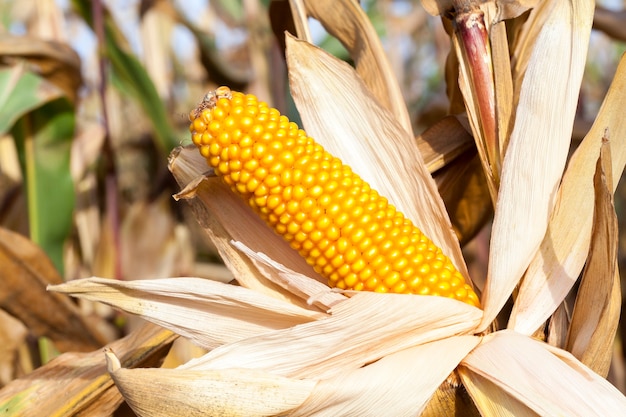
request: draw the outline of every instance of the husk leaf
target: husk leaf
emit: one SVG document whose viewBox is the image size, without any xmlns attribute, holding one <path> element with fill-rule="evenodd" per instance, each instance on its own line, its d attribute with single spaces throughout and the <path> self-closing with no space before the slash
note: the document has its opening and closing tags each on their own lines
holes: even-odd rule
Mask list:
<svg viewBox="0 0 626 417">
<path fill-rule="evenodd" d="M 397 123 L 393 117 L 372 95 L 352 67 L 307 42 L 300 41 L 287 35 L 287 57 L 291 90 L 308 135 L 314 138 L 328 151 L 341 159 L 417 226 L 451 259 L 460 272 L 467 276 L 467 270 L 454 232 L 442 201 L 412 137 Z"/>
<path fill-rule="evenodd" d="M 532 334 L 550 316 L 565 297 L 574 284 L 582 269 L 589 250 L 594 207 L 594 194 L 593 177 L 600 152 L 603 137 L 608 136 L 611 152 L 613 193 L 626 164 L 626 122 L 623 117 L 623 110 L 626 106 L 626 60 L 623 56 L 608 92 L 591 129 L 579 146 L 569 162 L 560 187 L 554 213 L 552 215 L 546 235 L 524 276 L 511 316 L 508 327 L 524 334 Z"/>
<path fill-rule="evenodd" d="M 233 246 L 249 256 L 257 265 L 259 269 L 268 268 L 267 275 L 271 278 L 277 278 L 281 281 L 275 281 L 277 284 L 305 300 L 310 304 L 316 306 L 325 311 L 337 303 L 345 300 L 346 296 L 333 291 L 326 285 L 289 269 L 262 253 L 254 252 L 240 242 L 233 242 Z"/>
<path fill-rule="evenodd" d="M 587 368 L 568 353 L 547 344 L 509 330 L 504 330 L 486 336 L 483 342 L 460 362 L 470 372 L 483 377 L 540 415 L 594 417 L 621 416 L 626 408 L 626 398 L 610 383 Z"/>
<path fill-rule="evenodd" d="M 320 381 L 309 398 L 293 412 L 293 416 L 364 416 L 418 416 L 425 408 L 430 398 L 463 357 L 480 342 L 480 338 L 473 336 L 458 336 L 427 343 L 389 355 L 370 365 Z"/>
<path fill-rule="evenodd" d="M 516 112 L 516 119 L 503 164 L 500 188 L 495 212 L 490 249 L 488 278 L 483 297 L 485 312 L 481 328 L 486 328 L 496 316 L 518 283 L 545 235 L 550 214 L 555 202 L 557 187 L 561 179 L 568 152 L 579 89 L 584 68 L 593 14 L 593 2 L 587 0 L 573 3 L 563 0 L 555 1 L 555 10 L 547 18 L 538 36 L 526 71 Z"/>
<path fill-rule="evenodd" d="M 611 173 L 604 170 L 611 170 L 610 146 L 605 142 L 602 147 L 597 171 L 594 179 L 596 199 L 590 254 L 580 284 L 568 336 L 567 350 L 601 376 L 606 377 L 610 367 L 615 335 L 618 326 L 621 307 L 621 293 L 617 261 L 618 243 L 618 231 L 617 218 L 613 202 L 612 185 L 607 180 L 612 181 Z"/>
<path fill-rule="evenodd" d="M 285 267 L 312 278 L 325 282 L 324 278 L 317 274 L 295 250 L 269 227 L 246 205 L 245 201 L 234 193 L 217 177 L 206 177 L 202 174 L 209 170 L 206 161 L 194 146 L 187 148 L 176 148 L 170 156 L 169 168 L 183 189 L 177 196 L 186 199 L 192 207 L 198 221 L 214 244 L 227 267 L 232 271 L 235 278 L 242 286 L 307 308 L 311 308 L 299 297 L 282 288 L 270 279 L 267 268 L 262 271 L 244 254 L 233 247 L 231 243 L 233 240 L 242 242 L 253 251 L 264 253 L 273 259 L 279 259 Z"/>
<path fill-rule="evenodd" d="M 121 368 L 119 361 L 112 351 L 106 351 L 106 356 L 108 369 L 117 386 L 132 409 L 139 416 L 153 417 L 182 415 L 191 417 L 196 416 L 238 416 L 247 417 L 277 415 L 283 415 L 306 399 L 315 385 L 315 381 L 308 380 L 292 380 L 260 371 L 237 369 L 200 371 L 172 369 L 129 369 Z"/>
<path fill-rule="evenodd" d="M 441 297 L 360 292 L 333 307 L 328 318 L 282 330 L 275 331 L 220 347 L 182 366 L 182 368 L 203 369 L 224 369 L 240 367 L 270 371 L 274 374 L 298 378 L 330 378 L 372 362 L 403 349 L 454 335 L 470 333 L 480 319 L 481 310 L 457 301 Z"/>
<path fill-rule="evenodd" d="M 324 314 L 305 310 L 292 304 L 241 287 L 199 278 L 170 278 L 164 279 L 123 281 L 100 278 L 87 278 L 49 287 L 51 290 L 94 301 L 98 301 L 139 316 L 188 338 L 204 348 L 209 349 L 264 333 L 270 330 L 281 329 L 322 318 Z"/>
<path fill-rule="evenodd" d="M 467 390 L 476 406 L 479 410 L 481 416 L 516 417 L 539 417 L 539 414 L 536 413 L 515 397 L 500 389 L 498 385 L 487 378 L 480 375 L 469 370 L 463 366 L 459 366 L 458 371 L 464 386 Z"/>
<path fill-rule="evenodd" d="M 354 62 L 356 71 L 370 92 L 376 97 L 377 101 L 393 115 L 395 119 L 409 134 L 413 136 L 411 119 L 408 112 L 403 95 L 376 30 L 360 5 L 352 0 L 305 0 L 304 2 L 307 14 L 316 19 L 322 24 L 329 34 L 335 37 L 345 46 Z M 303 25 L 308 23 L 303 21 Z"/>
</svg>

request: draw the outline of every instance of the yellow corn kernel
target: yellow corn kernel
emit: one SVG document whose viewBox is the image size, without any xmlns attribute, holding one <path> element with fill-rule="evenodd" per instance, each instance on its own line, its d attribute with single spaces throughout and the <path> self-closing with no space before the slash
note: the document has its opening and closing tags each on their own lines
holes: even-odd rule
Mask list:
<svg viewBox="0 0 626 417">
<path fill-rule="evenodd" d="M 481 305 L 476 294 L 446 256 L 415 226 L 349 168 L 327 152 L 303 131 L 276 110 L 257 100 L 255 96 L 232 91 L 225 86 L 207 95 L 190 114 L 192 140 L 214 169 L 262 218 L 312 265 L 316 271 L 327 278 L 330 286 L 344 289 L 407 293 L 451 297 L 475 306 Z"/>
</svg>

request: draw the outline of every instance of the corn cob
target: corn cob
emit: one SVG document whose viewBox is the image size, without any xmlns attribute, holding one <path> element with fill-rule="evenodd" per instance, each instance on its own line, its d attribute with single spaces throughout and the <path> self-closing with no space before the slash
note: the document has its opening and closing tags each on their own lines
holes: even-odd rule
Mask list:
<svg viewBox="0 0 626 417">
<path fill-rule="evenodd" d="M 348 167 L 327 152 L 294 123 L 254 96 L 232 91 L 225 86 L 208 94 L 189 116 L 192 139 L 215 172 L 240 196 L 317 271 L 328 280 L 330 286 L 344 289 L 445 296 L 479 307 L 478 297 L 442 251 L 416 227 Z"/>
</svg>

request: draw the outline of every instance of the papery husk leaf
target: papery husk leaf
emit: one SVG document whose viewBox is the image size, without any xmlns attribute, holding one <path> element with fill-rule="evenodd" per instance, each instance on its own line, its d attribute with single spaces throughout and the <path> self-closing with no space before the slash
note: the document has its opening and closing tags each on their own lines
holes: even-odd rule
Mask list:
<svg viewBox="0 0 626 417">
<path fill-rule="evenodd" d="M 567 350 L 601 376 L 607 377 L 610 366 L 615 336 L 619 321 L 621 306 L 621 292 L 617 261 L 618 245 L 618 224 L 613 201 L 612 184 L 606 182 L 612 180 L 611 173 L 610 147 L 606 141 L 601 148 L 597 171 L 594 179 L 596 200 L 590 252 L 580 284 L 568 336 Z"/>
<path fill-rule="evenodd" d="M 121 368 L 119 362 L 112 351 L 107 351 L 106 356 L 109 372 L 127 402 L 139 417 L 206 416 L 238 416 L 247 417 L 277 415 L 283 415 L 303 402 L 309 395 L 315 385 L 314 380 L 293 380 L 259 371 L 239 369 L 197 371 L 174 369 L 129 369 Z"/>
<path fill-rule="evenodd" d="M 546 341 L 550 345 L 564 349 L 566 348 L 567 335 L 570 323 L 571 313 L 573 307 L 566 298 L 551 316 L 548 324 L 547 335 L 540 338 Z M 537 333 L 540 333 L 544 330 L 540 328 L 532 337 L 537 337 Z"/>
<path fill-rule="evenodd" d="M 513 396 L 501 389 L 498 385 L 487 378 L 480 375 L 469 370 L 463 366 L 459 366 L 458 372 L 465 387 L 479 411 L 481 416 L 516 417 L 539 417 L 539 415 Z"/>
<path fill-rule="evenodd" d="M 524 276 L 511 316 L 509 327 L 521 333 L 532 334 L 552 313 L 565 297 L 574 284 L 580 273 L 588 254 L 593 220 L 594 202 L 593 178 L 600 152 L 603 137 L 608 136 L 611 148 L 613 193 L 626 164 L 626 122 L 623 116 L 623 110 L 626 106 L 626 60 L 623 56 L 608 92 L 591 129 L 570 160 L 559 190 L 555 210 L 551 217 L 546 236 Z"/>
<path fill-rule="evenodd" d="M 621 416 L 626 408 L 626 397 L 607 381 L 587 368 L 567 352 L 554 348 L 547 344 L 509 330 L 504 330 L 485 336 L 483 342 L 470 353 L 461 363 L 472 374 L 466 374 L 464 378 L 472 378 L 474 373 L 484 378 L 538 414 L 544 416 L 564 416 L 597 417 Z"/>
<path fill-rule="evenodd" d="M 412 137 L 395 121 L 393 117 L 372 95 L 352 67 L 307 42 L 297 40 L 287 35 L 287 57 L 291 90 L 308 135 L 314 138 L 329 152 L 342 160 L 408 218 L 448 256 L 463 275 L 467 277 L 467 271 L 456 236 L 453 231 L 444 205 Z"/>
<path fill-rule="evenodd" d="M 549 1 L 536 2 L 536 7 L 533 7 L 526 19 L 517 19 L 510 24 L 514 27 L 515 34 L 512 38 L 511 43 L 511 67 L 514 90 L 514 104 L 517 104 L 522 86 L 525 73 L 531 59 L 538 38 L 548 17 L 553 13 L 559 2 Z"/>
<path fill-rule="evenodd" d="M 411 416 L 420 415 L 436 390 L 456 367 L 461 359 L 480 342 L 480 338 L 475 336 L 458 336 L 440 340 L 414 347 L 386 356 L 373 364 L 320 381 L 309 398 L 290 415 L 295 416 L 364 416 Z"/>
<path fill-rule="evenodd" d="M 106 417 L 111 416 L 123 400 L 106 370 L 105 359 L 100 349 L 87 353 L 66 352 L 21 378 L 12 381 L 0 390 L 0 408 L 5 415 L 28 417 L 55 416 L 75 416 Z M 125 367 L 152 366 L 159 366 L 170 345 L 178 337 L 171 332 L 151 324 L 146 324 L 127 336 L 107 345 L 118 353 Z"/>
<path fill-rule="evenodd" d="M 50 286 L 50 290 L 66 293 L 76 297 L 104 303 L 141 317 L 190 339 L 207 350 L 276 329 L 281 329 L 322 318 L 324 314 L 303 309 L 290 303 L 273 298 L 242 287 L 236 286 L 199 278 L 170 278 L 164 279 L 123 281 L 100 278 L 88 278 L 68 282 L 60 285 Z"/>
<path fill-rule="evenodd" d="M 555 202 L 556 193 L 567 158 L 580 85 L 584 68 L 593 12 L 593 1 L 572 2 L 559 0 L 544 24 L 535 44 L 524 79 L 515 117 L 515 123 L 503 163 L 501 182 L 495 213 L 490 248 L 488 280 L 483 296 L 485 314 L 480 328 L 486 328 L 496 316 L 518 283 L 545 235 L 549 218 Z"/>
<path fill-rule="evenodd" d="M 495 94 L 495 105 L 497 128 L 497 134 L 500 158 L 505 155 L 514 119 L 513 102 L 513 86 L 511 70 L 510 53 L 508 46 L 508 42 L 505 22 L 498 22 L 492 26 L 489 35 L 492 57 L 492 62 L 494 78 Z"/>
<path fill-rule="evenodd" d="M 208 165 L 195 146 L 188 148 L 176 148 L 170 156 L 169 168 L 181 186 L 186 187 L 177 197 L 186 199 L 191 204 L 198 221 L 214 244 L 227 267 L 232 271 L 235 278 L 242 286 L 311 309 L 302 299 L 277 285 L 265 275 L 267 268 L 262 271 L 245 255 L 232 246 L 231 241 L 240 241 L 255 252 L 261 252 L 274 259 L 279 259 L 284 266 L 301 274 L 326 282 L 326 280 L 314 271 L 312 267 L 278 235 L 259 218 L 248 205 L 217 177 L 205 178 L 202 174 L 208 171 Z"/>
<path fill-rule="evenodd" d="M 372 362 L 403 349 L 454 335 L 470 333 L 481 318 L 481 310 L 458 301 L 441 297 L 397 294 L 383 294 L 368 292 L 360 292 L 333 307 L 328 318 L 282 330 L 270 332 L 215 349 L 202 357 L 191 361 L 182 367 L 193 369 L 225 369 L 236 367 L 265 370 L 288 377 L 303 378 L 330 378 Z"/>
<path fill-rule="evenodd" d="M 281 279 L 277 284 L 306 300 L 310 304 L 317 306 L 325 311 L 334 305 L 338 303 L 346 300 L 346 296 L 333 291 L 326 285 L 289 269 L 262 253 L 254 252 L 240 242 L 233 242 L 233 245 L 247 255 L 262 269 L 264 266 L 272 271 L 268 271 L 267 275 L 271 277 L 277 277 Z"/>
<path fill-rule="evenodd" d="M 390 112 L 398 123 L 412 136 L 413 134 L 411 119 L 408 112 L 402 92 L 393 71 L 379 37 L 366 14 L 358 3 L 353 0 L 305 0 L 306 9 L 310 16 L 320 21 L 329 34 L 335 37 L 346 47 L 354 61 L 355 69 L 371 93 L 376 97 L 378 102 Z"/>
</svg>

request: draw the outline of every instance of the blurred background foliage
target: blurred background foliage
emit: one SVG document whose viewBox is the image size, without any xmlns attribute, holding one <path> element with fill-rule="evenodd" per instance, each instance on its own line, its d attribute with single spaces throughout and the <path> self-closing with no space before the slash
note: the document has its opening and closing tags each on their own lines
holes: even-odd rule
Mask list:
<svg viewBox="0 0 626 417">
<path fill-rule="evenodd" d="M 94 275 L 122 279 L 141 279 L 174 276 L 198 276 L 231 280 L 185 205 L 174 203 L 170 196 L 178 190 L 167 169 L 168 152 L 176 146 L 190 143 L 187 114 L 208 91 L 222 84 L 254 93 L 298 121 L 297 111 L 290 99 L 280 34 L 272 31 L 272 20 L 283 19 L 284 2 L 265 0 L 92 0 L 0 0 L 0 228 L 26 236 L 46 253 L 55 267 L 49 267 L 37 256 L 27 258 L 19 251 L 15 234 L 0 234 L 0 307 L 11 314 L 0 314 L 0 343 L 6 354 L 0 356 L 0 386 L 40 365 L 54 349 L 42 342 L 50 333 L 27 324 L 50 314 L 50 305 L 35 297 L 30 299 L 27 310 L 14 305 L 33 286 Z M 448 109 L 444 70 L 450 42 L 438 18 L 429 17 L 417 0 L 369 0 L 361 2 L 382 40 L 418 133 L 444 116 Z M 626 13 L 620 0 L 613 0 L 598 8 L 581 95 L 573 140 L 580 140 L 588 129 L 607 90 L 620 56 L 626 49 Z M 95 319 L 100 332 L 112 340 L 126 333 L 134 324 L 103 307 L 81 304 L 81 315 Z M 346 50 L 318 24 L 311 22 L 317 45 L 348 61 Z M 477 271 L 482 271 L 487 233 L 480 234 L 466 246 Z M 622 231 L 626 229 L 626 188 L 620 187 L 615 198 Z M 8 280 L 6 273 L 33 267 L 37 283 Z M 89 350 L 99 342 L 72 345 L 71 341 L 60 350 Z M 623 365 L 611 379 L 624 392 Z M 626 252 L 626 236 L 621 236 L 621 266 Z"/>
</svg>

